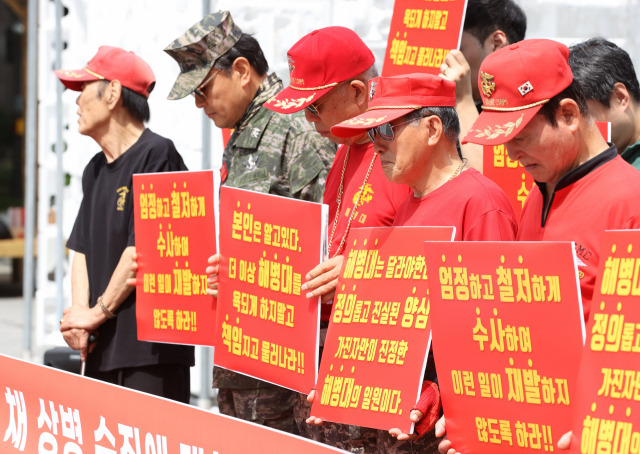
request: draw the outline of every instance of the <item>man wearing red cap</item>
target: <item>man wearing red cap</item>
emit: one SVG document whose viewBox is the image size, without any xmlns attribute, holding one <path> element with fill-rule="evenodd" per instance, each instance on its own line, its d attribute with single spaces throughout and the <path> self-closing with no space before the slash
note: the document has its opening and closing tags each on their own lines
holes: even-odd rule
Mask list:
<svg viewBox="0 0 640 454">
<path fill-rule="evenodd" d="M 137 341 L 135 291 L 125 281 L 132 276 L 130 265 L 135 248 L 132 184 L 132 174 L 188 170 L 171 141 L 152 132 L 144 126 L 150 115 L 147 99 L 155 84 L 155 77 L 149 65 L 132 52 L 102 45 L 92 60 L 82 70 L 59 70 L 54 73 L 68 89 L 81 92 L 77 99 L 79 132 L 94 139 L 102 150 L 92 158 L 83 173 L 83 199 L 67 247 L 75 251 L 72 264 L 72 305 L 64 311 L 60 330 L 69 346 L 81 352 L 81 360 L 86 362 L 86 375 L 97 379 L 187 403 L 190 397 L 190 367 L 194 362 L 193 347 Z M 91 333 L 97 334 L 97 342 L 89 345 L 88 339 Z"/>
<path fill-rule="evenodd" d="M 443 76 L 456 83 L 456 93 L 457 101 L 456 110 L 459 116 L 462 134 L 466 134 L 478 116 L 478 110 L 481 103 L 481 96 L 475 82 L 478 76 L 479 67 L 486 56 L 505 46 L 521 41 L 525 37 L 526 27 L 526 15 L 514 0 L 468 0 L 465 15 L 459 50 L 455 49 L 448 53 L 440 69 Z M 462 154 L 469 159 L 469 165 L 483 172 L 483 147 L 473 144 L 464 144 L 462 148 Z"/>
<path fill-rule="evenodd" d="M 636 228 L 640 226 L 640 205 L 636 200 L 640 185 L 637 171 L 618 157 L 616 149 L 605 142 L 595 125 L 579 85 L 573 82 L 573 77 L 568 61 L 569 50 L 565 45 L 549 40 L 526 40 L 501 50 L 487 57 L 481 67 L 478 82 L 483 96 L 483 112 L 464 140 L 485 145 L 505 144 L 510 158 L 519 161 L 537 182 L 524 206 L 517 239 L 525 241 L 575 241 L 585 319 L 588 317 L 599 258 L 600 241 L 603 230 Z"/>
<path fill-rule="evenodd" d="M 533 177 L 536 183 L 524 205 L 517 238 L 523 241 L 575 241 L 584 314 L 588 318 L 600 253 L 602 233 L 608 229 L 636 229 L 640 227 L 640 205 L 637 201 L 640 185 L 639 173 L 619 156 L 615 147 L 606 143 L 594 123 L 579 85 L 575 83 L 568 62 L 569 50 L 565 45 L 551 40 L 526 40 L 500 50 L 487 57 L 481 66 L 478 81 L 483 101 L 483 111 L 464 141 L 486 145 L 504 144 L 511 159 L 518 160 Z M 450 441 L 446 440 L 440 444 L 440 453 L 453 452 Z M 444 425 L 438 424 L 437 434 L 444 432 Z"/>
<path fill-rule="evenodd" d="M 340 145 L 326 181 L 324 203 L 329 205 L 330 258 L 309 272 L 303 287 L 309 298 L 322 296 L 322 328 L 324 334 L 330 316 L 332 299 L 351 228 L 373 226 L 391 225 L 400 203 L 410 193 L 407 187 L 390 183 L 385 178 L 372 145 L 364 132 L 358 136 L 346 139 L 337 137 L 329 129 L 340 122 L 366 111 L 369 96 L 367 86 L 369 79 L 377 75 L 373 53 L 352 30 L 342 27 L 328 27 L 311 32 L 299 40 L 287 53 L 291 84 L 264 105 L 273 111 L 291 114 L 303 110 L 307 119 L 321 135 Z M 359 427 L 334 425 L 322 435 L 304 423 L 310 408 L 302 395 L 295 404 L 296 419 L 303 435 L 348 449 L 358 449 L 367 443 L 367 436 Z M 368 434 L 375 444 L 375 430 Z"/>
<path fill-rule="evenodd" d="M 393 226 L 455 226 L 455 241 L 513 241 L 516 231 L 516 219 L 509 201 L 503 191 L 494 183 L 474 169 L 465 170 L 466 160 L 460 157 L 456 148 L 460 127 L 456 111 L 455 83 L 438 76 L 426 74 L 410 74 L 398 76 L 373 78 L 370 82 L 370 99 L 367 112 L 336 125 L 330 130 L 338 137 L 357 135 L 366 131 L 380 157 L 384 173 L 390 181 L 408 185 L 414 191 L 399 207 Z M 415 424 L 416 434 L 404 434 L 397 428 L 389 432 L 400 441 L 414 439 L 425 434 L 433 428 L 439 415 L 440 401 L 438 387 L 430 380 L 435 380 L 435 369 L 431 356 L 428 367 L 421 397 L 410 417 Z M 378 439 L 380 452 L 402 451 L 402 443 L 390 443 L 387 435 L 380 430 Z M 430 448 L 435 450 L 435 440 L 431 434 L 431 441 Z M 404 443 L 408 449 L 411 443 Z"/>
</svg>

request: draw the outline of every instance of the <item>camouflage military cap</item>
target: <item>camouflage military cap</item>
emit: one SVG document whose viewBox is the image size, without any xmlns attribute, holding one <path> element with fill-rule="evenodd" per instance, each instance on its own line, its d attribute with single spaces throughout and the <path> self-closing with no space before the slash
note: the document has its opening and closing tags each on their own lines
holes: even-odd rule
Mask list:
<svg viewBox="0 0 640 454">
<path fill-rule="evenodd" d="M 234 22 L 228 11 L 219 11 L 206 16 L 199 22 L 191 27 L 181 36 L 175 40 L 163 50 L 178 62 L 181 71 L 168 97 L 171 100 L 183 98 L 195 90 L 202 82 L 218 58 L 225 54 L 241 38 L 242 30 Z"/>
</svg>

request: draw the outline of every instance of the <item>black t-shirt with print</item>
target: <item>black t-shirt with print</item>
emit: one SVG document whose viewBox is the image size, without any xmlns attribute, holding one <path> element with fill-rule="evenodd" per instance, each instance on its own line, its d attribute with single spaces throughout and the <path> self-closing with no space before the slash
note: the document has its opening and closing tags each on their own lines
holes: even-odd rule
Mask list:
<svg viewBox="0 0 640 454">
<path fill-rule="evenodd" d="M 115 161 L 108 164 L 103 152 L 97 153 L 85 168 L 82 179 L 83 199 L 67 247 L 85 255 L 89 280 L 91 308 L 97 304 L 97 298 L 103 294 L 125 248 L 135 244 L 132 183 L 132 174 L 188 170 L 172 141 L 145 129 L 138 141 Z M 87 370 L 105 371 L 122 368 L 160 364 L 177 364 L 190 366 L 194 364 L 194 347 L 138 341 L 136 324 L 134 291 L 117 310 L 117 317 L 107 321 L 99 327 L 97 346 L 87 359 Z"/>
</svg>

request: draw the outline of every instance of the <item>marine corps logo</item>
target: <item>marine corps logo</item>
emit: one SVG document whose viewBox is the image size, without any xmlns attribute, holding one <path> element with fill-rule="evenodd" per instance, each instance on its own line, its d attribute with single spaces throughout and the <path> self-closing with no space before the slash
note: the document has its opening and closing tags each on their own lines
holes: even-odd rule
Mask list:
<svg viewBox="0 0 640 454">
<path fill-rule="evenodd" d="M 295 69 L 294 61 L 293 61 L 292 57 L 288 55 L 287 58 L 290 75 L 292 75 Z"/>
<path fill-rule="evenodd" d="M 129 189 L 125 186 L 124 186 L 117 189 L 118 196 L 117 203 L 117 211 L 124 211 L 125 204 L 126 200 L 126 196 L 129 192 Z"/>
<path fill-rule="evenodd" d="M 494 76 L 481 71 L 480 76 L 482 80 L 481 84 L 481 88 L 483 93 L 486 97 L 491 97 L 491 96 L 495 90 L 495 84 L 493 81 Z"/>
<path fill-rule="evenodd" d="M 377 85 L 377 83 L 372 81 L 369 93 L 369 100 L 370 100 L 374 97 L 375 93 L 375 88 Z"/>
<path fill-rule="evenodd" d="M 352 202 L 355 204 L 358 203 L 354 208 L 356 209 L 366 203 L 369 203 L 373 198 L 374 192 L 371 184 L 367 183 L 366 184 L 363 190 L 362 187 L 359 188 L 360 190 L 354 194 Z M 358 201 L 358 196 L 360 196 L 360 200 Z M 361 190 L 362 194 L 360 195 Z"/>
</svg>

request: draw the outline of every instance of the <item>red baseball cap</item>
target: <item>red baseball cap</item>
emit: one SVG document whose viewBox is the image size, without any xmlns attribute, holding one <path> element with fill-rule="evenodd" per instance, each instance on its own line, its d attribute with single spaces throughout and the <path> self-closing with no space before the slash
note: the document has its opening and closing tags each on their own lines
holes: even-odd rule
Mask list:
<svg viewBox="0 0 640 454">
<path fill-rule="evenodd" d="M 386 77 L 377 77 L 370 80 L 369 85 L 369 100 L 368 107 L 366 112 L 331 127 L 331 133 L 338 137 L 350 137 L 358 135 L 370 129 L 398 118 L 423 107 L 442 107 L 446 106 L 455 107 L 456 103 L 455 88 L 455 83 L 442 77 L 430 74 L 419 73 Z"/>
<path fill-rule="evenodd" d="M 522 41 L 500 49 L 486 57 L 480 67 L 478 78 L 478 83 L 482 98 L 482 112 L 462 142 L 486 145 L 496 145 L 508 142 L 518 134 L 538 112 L 545 103 L 568 87 L 573 82 L 573 75 L 568 62 L 569 51 L 567 46 L 556 41 L 544 39 L 531 39 Z"/>
<path fill-rule="evenodd" d="M 84 82 L 100 80 L 118 80 L 125 87 L 148 98 L 155 84 L 156 80 L 151 67 L 141 58 L 132 52 L 115 47 L 107 46 L 100 46 L 97 53 L 84 68 L 76 70 L 55 70 L 54 73 L 67 88 L 76 91 L 82 91 Z"/>
<path fill-rule="evenodd" d="M 290 85 L 264 104 L 265 107 L 280 113 L 292 113 L 302 110 L 340 83 L 354 77 L 370 68 L 375 63 L 375 58 L 372 52 L 354 31 L 344 27 L 332 26 L 313 31 L 302 38 L 289 50 L 287 54 L 290 76 Z"/>
</svg>

